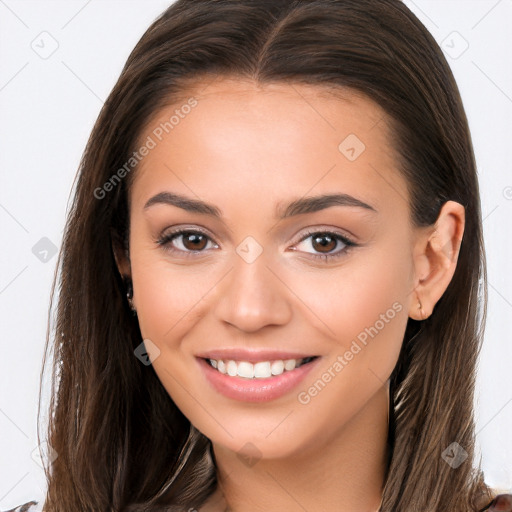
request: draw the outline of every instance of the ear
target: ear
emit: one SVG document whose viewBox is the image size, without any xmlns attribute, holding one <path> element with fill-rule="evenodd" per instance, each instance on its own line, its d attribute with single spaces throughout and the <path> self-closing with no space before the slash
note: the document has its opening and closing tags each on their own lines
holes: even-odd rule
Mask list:
<svg viewBox="0 0 512 512">
<path fill-rule="evenodd" d="M 454 274 L 457 263 L 465 225 L 465 209 L 460 203 L 453 201 L 447 201 L 441 209 L 439 215 L 433 228 L 423 231 L 416 242 L 414 252 L 415 282 L 416 299 L 412 301 L 408 315 L 415 320 L 423 320 L 431 315 L 435 305 L 445 292 Z"/>
<path fill-rule="evenodd" d="M 111 231 L 112 250 L 115 258 L 116 265 L 120 274 L 123 279 L 130 278 L 131 280 L 131 266 L 129 256 L 129 248 L 119 236 L 116 232 Z"/>
</svg>

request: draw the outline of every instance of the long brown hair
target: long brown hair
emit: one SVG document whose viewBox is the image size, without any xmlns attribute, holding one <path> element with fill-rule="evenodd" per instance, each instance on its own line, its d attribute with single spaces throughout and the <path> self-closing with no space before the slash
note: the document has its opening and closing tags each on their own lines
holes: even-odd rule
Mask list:
<svg viewBox="0 0 512 512">
<path fill-rule="evenodd" d="M 143 365 L 133 354 L 142 341 L 138 324 L 127 303 L 122 279 L 116 266 L 113 245 L 126 244 L 128 229 L 128 192 L 135 171 L 126 167 L 145 126 L 162 107 L 187 97 L 190 85 L 200 78 L 220 76 L 254 80 L 260 83 L 306 83 L 328 88 L 344 87 L 361 92 L 379 104 L 389 115 L 398 168 L 409 185 L 411 217 L 416 226 L 433 225 L 444 202 L 454 199 L 465 207 L 465 230 L 454 277 L 430 317 L 421 323 L 409 318 L 399 359 L 391 377 L 391 421 L 388 440 L 392 451 L 381 511 L 387 512 L 473 511 L 492 494 L 485 484 L 480 466 L 474 469 L 474 431 L 473 400 L 476 364 L 485 323 L 487 292 L 478 179 L 468 124 L 455 79 L 435 39 L 400 0 L 177 0 L 148 28 L 128 59 L 95 124 L 82 159 L 63 240 L 52 298 L 57 287 L 59 291 L 54 330 L 47 339 L 45 358 L 53 338 L 52 388 L 47 441 L 58 456 L 45 470 L 48 481 L 45 511 L 178 510 L 200 507 L 218 486 L 210 441 L 195 429 L 177 408 L 150 365 Z M 443 460 L 442 452 L 455 441 L 468 453 L 468 459 L 455 470 Z"/>
</svg>

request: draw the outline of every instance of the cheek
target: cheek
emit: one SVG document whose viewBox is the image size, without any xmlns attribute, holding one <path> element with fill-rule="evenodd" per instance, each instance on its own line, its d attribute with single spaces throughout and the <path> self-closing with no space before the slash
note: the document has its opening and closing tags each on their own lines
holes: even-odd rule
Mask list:
<svg viewBox="0 0 512 512">
<path fill-rule="evenodd" d="M 194 332 L 194 326 L 206 313 L 208 291 L 214 287 L 215 281 L 210 272 L 197 272 L 190 266 L 171 265 L 158 251 L 135 251 L 132 260 L 132 270 L 138 320 L 143 340 L 149 339 L 160 351 L 158 355 L 152 362 L 153 368 L 171 398 L 178 407 L 189 419 L 201 417 L 201 410 L 190 396 L 199 397 L 201 393 L 194 389 L 194 383 L 191 379 L 191 370 L 195 365 L 193 358 L 194 347 L 189 344 L 193 337 L 187 337 L 188 333 Z"/>
<path fill-rule="evenodd" d="M 196 265 L 184 259 L 180 261 L 174 258 L 161 246 L 151 239 L 150 229 L 140 217 L 132 216 L 130 234 L 130 260 L 134 293 L 134 301 L 142 337 L 151 340 L 162 349 L 164 344 L 166 349 L 179 348 L 179 341 L 195 322 L 204 303 L 205 297 L 215 284 L 215 276 L 203 265 Z"/>
<path fill-rule="evenodd" d="M 332 348 L 318 372 L 303 384 L 299 400 L 305 410 L 315 409 L 319 421 L 329 425 L 326 429 L 326 435 L 333 432 L 357 413 L 386 382 L 397 362 L 408 318 L 408 307 L 411 263 L 405 255 L 384 247 L 370 252 L 356 264 L 354 259 L 350 266 L 350 272 L 340 268 L 338 277 L 333 275 L 322 277 L 320 272 L 315 278 L 301 281 L 299 294 L 309 297 L 308 305 L 322 321 L 323 332 L 332 339 Z M 316 293 L 310 293 L 314 286 Z"/>
<path fill-rule="evenodd" d="M 134 290 L 134 295 L 141 332 L 144 338 L 152 339 L 156 344 L 165 343 L 169 346 L 192 326 L 208 291 L 213 285 L 208 277 L 208 272 L 204 270 L 200 273 L 190 267 L 171 265 L 160 256 L 150 255 L 141 252 L 139 257 L 132 258 L 132 267 Z"/>
<path fill-rule="evenodd" d="M 397 362 L 408 318 L 410 296 L 412 260 L 403 249 L 404 245 L 390 242 L 357 254 L 353 253 L 349 262 L 333 273 L 319 273 L 298 280 L 295 290 L 300 297 L 305 297 L 308 306 L 322 322 L 317 321 L 326 337 L 332 340 L 332 347 L 319 374 L 322 382 L 318 382 L 318 375 L 306 382 L 302 389 L 303 403 L 314 402 L 319 410 L 333 410 L 328 404 L 342 400 L 345 406 L 335 413 L 337 420 L 342 423 L 364 405 L 377 390 L 385 384 Z M 328 391 L 319 393 L 325 383 Z"/>
<path fill-rule="evenodd" d="M 393 249 L 393 243 L 385 246 L 369 248 L 359 252 L 354 251 L 346 263 L 330 271 L 305 272 L 299 279 L 293 279 L 293 290 L 314 314 L 326 335 L 337 340 L 345 340 L 354 338 L 366 328 L 372 326 L 381 319 L 381 315 L 394 318 L 396 313 L 407 312 L 410 292 L 412 260 L 408 258 L 405 251 Z"/>
</svg>

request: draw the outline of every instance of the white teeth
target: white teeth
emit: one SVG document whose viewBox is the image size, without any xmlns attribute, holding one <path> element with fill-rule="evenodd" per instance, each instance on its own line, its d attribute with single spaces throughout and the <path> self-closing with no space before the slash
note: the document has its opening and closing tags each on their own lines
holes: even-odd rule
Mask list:
<svg viewBox="0 0 512 512">
<path fill-rule="evenodd" d="M 248 362 L 240 362 L 239 364 L 238 362 L 237 375 L 239 376 L 252 379 L 254 376 L 254 365 Z"/>
<path fill-rule="evenodd" d="M 254 364 L 254 377 L 259 378 L 266 378 L 271 376 L 271 366 L 270 362 L 266 361 L 268 362 L 261 362 Z"/>
<path fill-rule="evenodd" d="M 227 362 L 226 366 L 227 374 L 231 376 L 236 376 L 237 374 L 237 364 L 235 361 L 231 360 Z"/>
<path fill-rule="evenodd" d="M 271 371 L 272 375 L 279 375 L 283 373 L 284 369 L 285 366 L 283 361 L 281 360 L 277 360 L 279 361 L 274 361 L 271 366 Z"/>
<path fill-rule="evenodd" d="M 257 378 L 268 378 L 274 376 L 280 375 L 285 371 L 291 371 L 300 366 L 306 359 L 296 359 L 265 361 L 254 363 L 254 364 L 246 361 L 220 360 L 208 359 L 212 367 L 217 369 L 221 373 L 231 376 L 237 376 L 250 379 Z"/>
<path fill-rule="evenodd" d="M 291 360 L 285 360 L 284 363 L 284 368 L 289 371 L 294 369 L 296 367 L 296 363 L 294 359 L 289 359 Z"/>
</svg>

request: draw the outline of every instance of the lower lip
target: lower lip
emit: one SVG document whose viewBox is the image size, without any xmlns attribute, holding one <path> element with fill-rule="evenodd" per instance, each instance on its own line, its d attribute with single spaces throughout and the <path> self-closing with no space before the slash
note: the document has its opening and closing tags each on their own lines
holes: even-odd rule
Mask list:
<svg viewBox="0 0 512 512">
<path fill-rule="evenodd" d="M 250 402 L 263 402 L 276 399 L 284 395 L 296 387 L 317 364 L 321 358 L 317 357 L 316 359 L 293 370 L 289 371 L 285 371 L 280 375 L 267 378 L 259 378 L 249 379 L 237 376 L 233 377 L 221 373 L 215 369 L 205 360 L 201 358 L 197 358 L 199 364 L 206 378 L 215 390 L 227 397 L 236 400 Z"/>
</svg>

